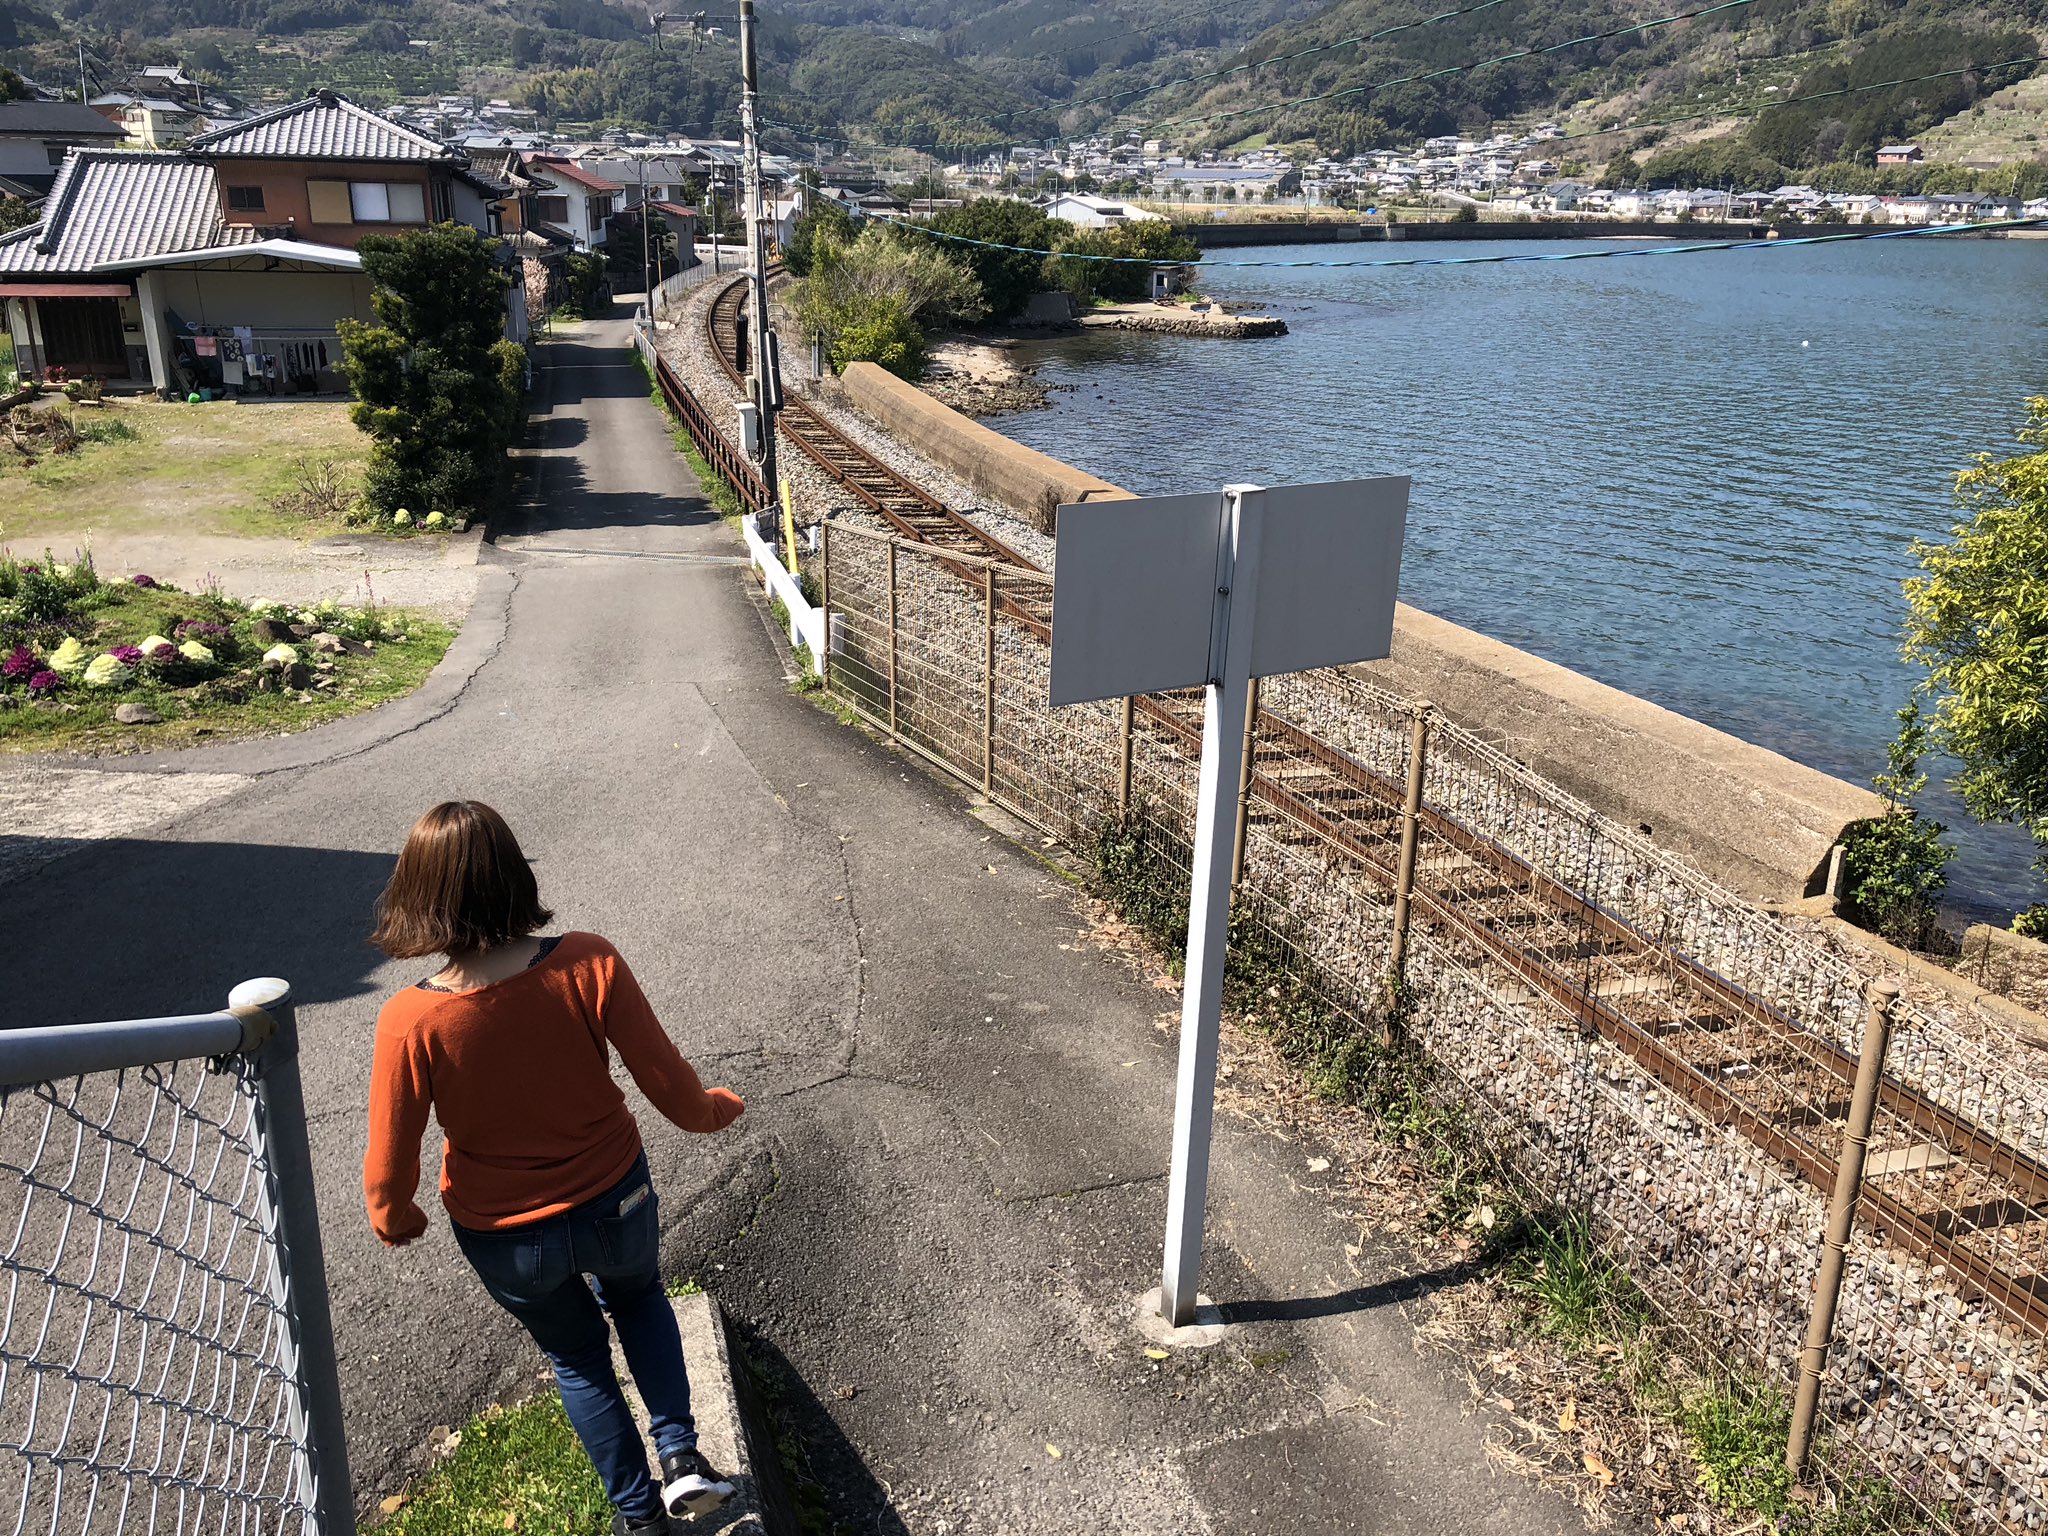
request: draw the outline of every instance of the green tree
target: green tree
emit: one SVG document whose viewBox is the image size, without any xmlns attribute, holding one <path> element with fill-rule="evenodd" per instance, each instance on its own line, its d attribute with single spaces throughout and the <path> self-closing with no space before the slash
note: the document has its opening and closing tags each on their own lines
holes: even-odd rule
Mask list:
<svg viewBox="0 0 2048 1536">
<path fill-rule="evenodd" d="M 955 209 L 941 211 L 931 222 L 932 229 L 986 244 L 976 245 L 937 242 L 962 262 L 976 278 L 990 317 L 1004 322 L 1022 311 L 1032 294 L 1046 288 L 1045 252 L 1072 229 L 1065 221 L 1053 220 L 1031 205 L 998 199 L 978 199 Z"/>
<path fill-rule="evenodd" d="M 31 94 L 26 84 L 16 72 L 4 66 L 0 66 L 0 102 L 29 99 Z"/>
<path fill-rule="evenodd" d="M 518 425 L 525 354 L 503 338 L 508 275 L 497 263 L 494 246 L 472 229 L 447 222 L 401 236 L 368 235 L 358 245 L 365 272 L 372 278 L 376 324 L 344 319 L 340 326 L 345 363 L 356 399 L 350 408 L 351 420 L 374 440 L 364 489 L 371 506 L 387 515 L 401 508 L 420 514 L 437 510 L 456 517 L 483 511 Z"/>
<path fill-rule="evenodd" d="M 1931 740 L 1961 765 L 1954 784 L 1969 812 L 1981 821 L 2016 823 L 2030 831 L 2041 854 L 2036 867 L 2048 876 L 2048 395 L 2027 401 L 2028 420 L 2017 436 L 2028 450 L 2008 457 L 1983 455 L 1957 478 L 1957 498 L 1970 513 L 1942 544 L 1915 543 L 1922 573 L 1904 583 L 1909 612 L 1903 651 L 1908 661 L 1928 671 L 1922 692 L 1933 701 Z"/>
<path fill-rule="evenodd" d="M 793 277 L 802 278 L 809 275 L 814 266 L 814 253 L 821 237 L 841 246 L 852 243 L 856 234 L 854 220 L 848 210 L 839 202 L 813 195 L 805 212 L 793 224 L 791 241 L 781 252 L 785 268 Z"/>
<path fill-rule="evenodd" d="M 873 361 L 910 379 L 921 374 L 925 353 L 922 325 L 971 321 L 985 313 L 978 284 L 964 266 L 930 243 L 889 226 L 871 225 L 849 244 L 822 233 L 811 242 L 811 271 L 794 286 L 793 306 L 807 337 L 824 340 L 836 371 L 857 360 Z"/>
<path fill-rule="evenodd" d="M 25 200 L 11 195 L 0 195 L 0 234 L 35 223 L 38 217 L 36 209 Z"/>
</svg>

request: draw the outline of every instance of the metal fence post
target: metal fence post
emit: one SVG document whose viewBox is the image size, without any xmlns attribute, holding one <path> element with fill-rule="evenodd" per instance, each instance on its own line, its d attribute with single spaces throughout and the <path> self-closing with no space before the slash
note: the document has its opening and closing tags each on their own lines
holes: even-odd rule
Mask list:
<svg viewBox="0 0 2048 1536">
<path fill-rule="evenodd" d="M 270 1282 L 291 1327 L 291 1368 L 300 1399 L 291 1424 L 304 1503 L 316 1511 L 319 1536 L 354 1536 L 356 1524 L 329 1299 L 299 1064 L 295 1012 L 288 983 L 274 977 L 240 983 L 229 996 L 231 1009 L 262 1011 L 275 1025 L 275 1033 L 254 1058 L 256 1111 L 264 1164 L 263 1200 L 274 1227 L 278 1249 Z"/>
<path fill-rule="evenodd" d="M 819 676 L 829 689 L 830 681 L 829 662 L 832 646 L 830 591 L 831 558 L 830 543 L 832 523 L 827 517 L 820 520 L 820 597 L 822 654 L 815 658 Z"/>
<path fill-rule="evenodd" d="M 1389 1046 L 1395 1042 L 1394 1002 L 1398 991 L 1405 981 L 1405 958 L 1414 886 L 1429 737 L 1429 719 L 1433 706 L 1425 699 L 1414 704 L 1407 778 L 1396 879 L 1388 977 L 1384 1037 Z"/>
<path fill-rule="evenodd" d="M 1889 1040 L 1892 1010 L 1900 993 L 1899 983 L 1886 977 L 1873 984 L 1869 994 L 1861 1052 L 1834 1185 L 1814 1301 L 1803 1350 L 1785 1464 L 1796 1479 L 1804 1476 L 1811 1449 L 1812 1437 L 1842 1283 L 1846 1253 L 1860 1199 L 1867 1147 Z"/>
<path fill-rule="evenodd" d="M 1242 880 L 1247 850 L 1249 813 L 1252 793 L 1256 735 L 1260 692 L 1260 679 L 1254 676 L 1248 684 L 1245 722 L 1239 771 L 1237 805 L 1231 875 L 1231 889 L 1233 893 Z"/>
<path fill-rule="evenodd" d="M 985 797 L 992 794 L 993 757 L 995 734 L 995 663 L 996 641 L 995 616 L 995 573 L 992 565 L 984 568 L 984 696 L 982 790 Z"/>
<path fill-rule="evenodd" d="M 888 645 L 887 649 L 888 729 L 893 743 L 897 738 L 898 592 L 897 567 L 898 543 L 892 538 L 887 545 Z"/>
<path fill-rule="evenodd" d="M 1133 766 L 1133 732 L 1135 708 L 1135 697 L 1127 696 L 1122 700 L 1120 738 L 1120 765 L 1117 796 L 1117 808 L 1119 819 L 1129 816 Z"/>
</svg>

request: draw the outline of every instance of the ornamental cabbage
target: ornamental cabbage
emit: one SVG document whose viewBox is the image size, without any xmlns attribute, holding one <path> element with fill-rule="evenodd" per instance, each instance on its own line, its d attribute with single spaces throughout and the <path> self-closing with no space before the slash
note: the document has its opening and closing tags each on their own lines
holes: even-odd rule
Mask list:
<svg viewBox="0 0 2048 1536">
<path fill-rule="evenodd" d="M 83 681 L 90 687 L 113 687 L 125 684 L 130 677 L 130 668 L 117 656 L 110 652 L 94 658 L 84 669 Z"/>
<path fill-rule="evenodd" d="M 88 649 L 77 637 L 67 637 L 48 658 L 49 669 L 64 677 L 74 676 L 86 668 L 90 655 Z"/>
<path fill-rule="evenodd" d="M 166 652 L 175 648 L 169 639 L 158 634 L 151 634 L 138 643 L 137 648 L 146 656 L 154 656 L 161 652 Z"/>
<path fill-rule="evenodd" d="M 403 507 L 394 512 L 392 519 L 393 524 L 399 526 L 410 526 L 413 517 L 408 510 Z"/>
<path fill-rule="evenodd" d="M 262 660 L 266 665 L 288 666 L 300 660 L 297 650 L 289 644 L 280 643 L 274 645 L 264 652 Z"/>
<path fill-rule="evenodd" d="M 188 640 L 177 647 L 178 652 L 187 659 L 199 663 L 212 663 L 215 659 L 215 653 L 197 640 Z"/>
<path fill-rule="evenodd" d="M 446 527 L 448 523 L 446 516 L 441 511 L 433 511 L 428 514 L 425 520 L 425 527 L 430 530 L 438 530 Z"/>
</svg>

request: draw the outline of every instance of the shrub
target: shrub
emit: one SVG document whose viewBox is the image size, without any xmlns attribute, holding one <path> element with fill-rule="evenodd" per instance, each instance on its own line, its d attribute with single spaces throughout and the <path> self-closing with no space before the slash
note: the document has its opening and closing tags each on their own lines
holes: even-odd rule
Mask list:
<svg viewBox="0 0 2048 1536">
<path fill-rule="evenodd" d="M 372 281 L 378 324 L 341 321 L 346 367 L 358 400 L 350 407 L 351 420 L 375 440 L 364 484 L 369 504 L 386 517 L 402 506 L 479 513 L 497 481 L 519 412 L 503 351 L 504 295 L 510 279 L 497 265 L 490 244 L 472 229 L 445 223 L 402 236 L 365 236 L 358 249 Z"/>
<path fill-rule="evenodd" d="M 870 361 L 903 378 L 913 380 L 923 375 L 926 354 L 925 338 L 901 300 L 884 298 L 871 303 L 863 313 L 849 318 L 844 327 L 830 341 L 832 363 L 836 372 L 855 361 Z"/>
<path fill-rule="evenodd" d="M 1927 786 L 1917 762 L 1926 745 L 1927 729 L 1915 700 L 1899 712 L 1900 730 L 1888 749 L 1888 770 L 1876 776 L 1875 785 L 1888 802 L 1883 816 L 1853 825 L 1843 836 L 1843 898 L 1847 916 L 1857 924 L 1909 948 L 1926 948 L 1933 937 L 1951 849 L 1942 840 L 1946 828 L 1919 816 L 1908 803 Z"/>
<path fill-rule="evenodd" d="M 296 521 L 340 522 L 349 520 L 358 504 L 359 489 L 352 471 L 343 461 L 330 456 L 301 456 L 293 462 L 291 483 L 270 501 L 271 510 L 281 517 Z"/>
</svg>

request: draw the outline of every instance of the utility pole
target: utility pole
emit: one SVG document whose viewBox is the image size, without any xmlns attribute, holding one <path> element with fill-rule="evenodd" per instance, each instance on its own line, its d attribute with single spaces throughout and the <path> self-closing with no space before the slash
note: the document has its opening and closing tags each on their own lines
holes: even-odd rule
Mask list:
<svg viewBox="0 0 2048 1536">
<path fill-rule="evenodd" d="M 87 104 L 89 100 L 84 49 L 82 39 L 77 45 L 77 62 L 79 89 L 79 100 L 82 105 Z"/>
<path fill-rule="evenodd" d="M 654 280 L 649 262 L 650 242 L 646 168 L 648 151 L 643 147 L 636 152 L 640 173 L 640 217 L 643 251 L 643 281 L 645 288 L 645 316 L 651 344 L 654 334 Z"/>
<path fill-rule="evenodd" d="M 772 521 L 772 508 L 779 496 L 774 408 L 773 356 L 766 271 L 767 260 L 763 184 L 756 116 L 757 80 L 756 26 L 754 0 L 740 0 L 739 21 L 742 80 L 741 117 L 751 272 L 754 365 L 752 392 L 760 417 L 761 470 L 770 505 L 760 511 L 765 525 Z"/>
</svg>

